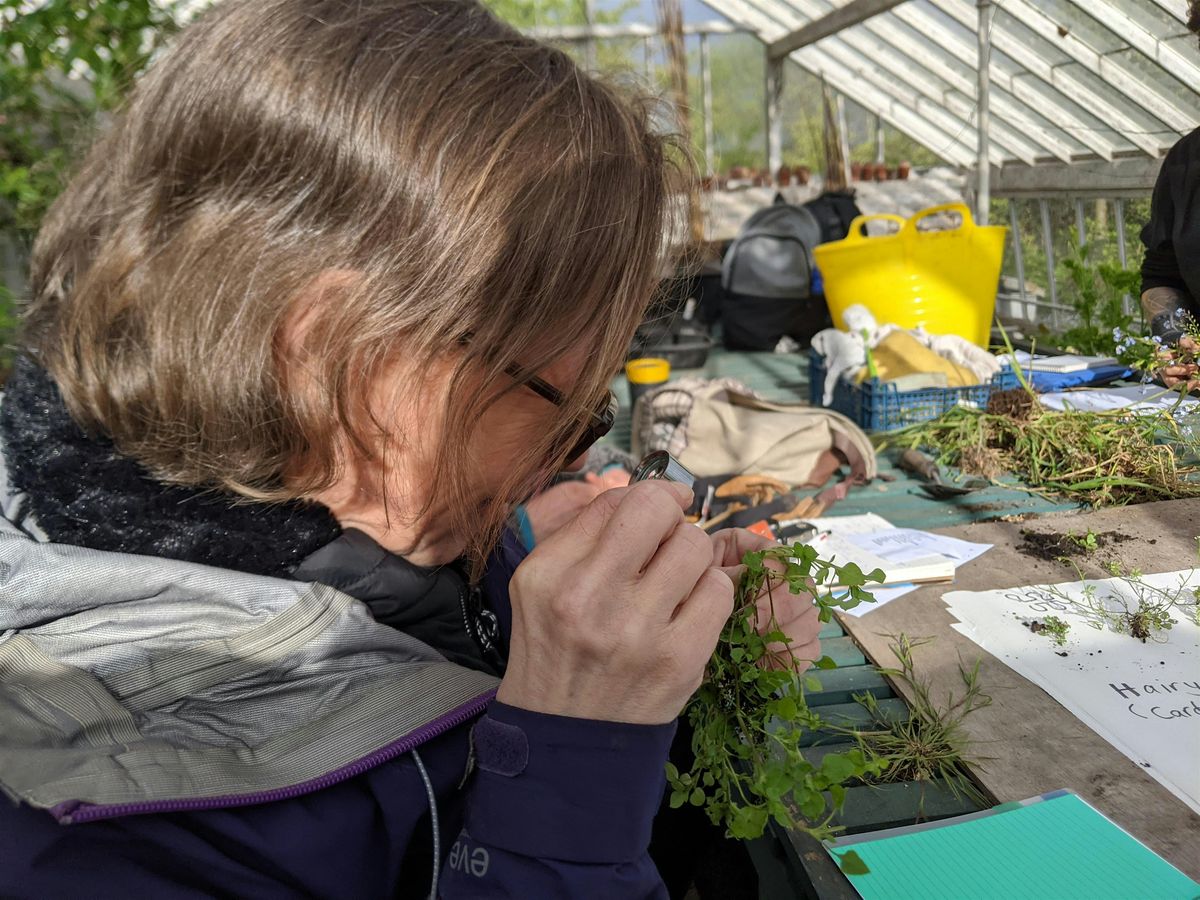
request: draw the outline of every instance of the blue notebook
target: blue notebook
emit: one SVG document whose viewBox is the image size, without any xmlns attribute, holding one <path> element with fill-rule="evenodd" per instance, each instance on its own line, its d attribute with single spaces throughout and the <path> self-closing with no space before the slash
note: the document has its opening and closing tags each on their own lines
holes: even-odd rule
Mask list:
<svg viewBox="0 0 1200 900">
<path fill-rule="evenodd" d="M 829 849 L 864 900 L 1065 900 L 1195 900 L 1200 897 L 1200 885 L 1150 850 L 1072 792 L 1060 791 L 1020 803 L 1006 804 L 981 813 L 870 835 L 858 835 L 837 840 Z M 865 866 L 867 874 L 852 874 Z"/>
</svg>

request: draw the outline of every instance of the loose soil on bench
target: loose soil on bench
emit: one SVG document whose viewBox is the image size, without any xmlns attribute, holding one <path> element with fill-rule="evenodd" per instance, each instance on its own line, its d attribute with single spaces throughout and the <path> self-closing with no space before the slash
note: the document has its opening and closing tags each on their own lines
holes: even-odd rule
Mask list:
<svg viewBox="0 0 1200 900">
<path fill-rule="evenodd" d="M 1134 536 L 1113 531 L 1094 534 L 1096 545 L 1093 550 L 1082 545 L 1085 536 L 1048 532 L 1044 533 L 1022 530 L 1023 543 L 1016 548 L 1023 554 L 1047 561 L 1055 561 L 1063 557 L 1073 557 L 1086 556 L 1095 551 L 1131 540 Z"/>
</svg>

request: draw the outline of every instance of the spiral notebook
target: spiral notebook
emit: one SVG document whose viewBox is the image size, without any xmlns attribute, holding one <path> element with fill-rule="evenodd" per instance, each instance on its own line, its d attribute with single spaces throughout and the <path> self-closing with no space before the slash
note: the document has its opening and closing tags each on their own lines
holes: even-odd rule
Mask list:
<svg viewBox="0 0 1200 900">
<path fill-rule="evenodd" d="M 1037 798 L 947 820 L 840 839 L 828 849 L 864 900 L 986 900 L 990 898 L 1009 900 L 1194 900 L 1200 896 L 1200 886 L 1073 793 L 1060 790 Z"/>
</svg>

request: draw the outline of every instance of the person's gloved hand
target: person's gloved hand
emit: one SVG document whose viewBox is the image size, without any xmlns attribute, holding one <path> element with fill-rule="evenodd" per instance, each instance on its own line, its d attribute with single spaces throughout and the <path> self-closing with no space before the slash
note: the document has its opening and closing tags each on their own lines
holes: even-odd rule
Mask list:
<svg viewBox="0 0 1200 900">
<path fill-rule="evenodd" d="M 1185 334 L 1173 348 L 1160 350 L 1160 357 L 1165 364 L 1158 372 L 1159 380 L 1168 388 L 1174 389 L 1183 385 L 1188 392 L 1200 391 L 1200 365 L 1197 360 L 1200 355 L 1200 343 Z"/>
<path fill-rule="evenodd" d="M 817 608 L 809 594 L 792 594 L 786 585 L 777 585 L 769 591 L 765 588 L 756 601 L 761 634 L 768 633 L 773 607 L 776 628 L 792 639 L 788 646 L 774 644 L 769 647 L 776 655 L 774 662 L 778 667 L 790 667 L 801 673 L 821 656 L 818 634 L 821 628 Z M 712 534 L 714 549 L 714 564 L 726 572 L 735 584 L 739 583 L 744 569 L 741 563 L 745 553 L 777 546 L 776 542 L 744 529 L 725 529 Z M 782 563 L 768 561 L 768 565 L 778 571 L 784 570 Z"/>
</svg>

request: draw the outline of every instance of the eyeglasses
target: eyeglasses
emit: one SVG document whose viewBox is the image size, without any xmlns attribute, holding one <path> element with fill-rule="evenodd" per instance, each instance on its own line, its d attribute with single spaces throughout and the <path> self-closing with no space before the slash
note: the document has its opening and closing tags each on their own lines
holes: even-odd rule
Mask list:
<svg viewBox="0 0 1200 900">
<path fill-rule="evenodd" d="M 586 429 L 573 446 L 566 458 L 569 462 L 579 458 L 593 445 L 612 430 L 618 407 L 617 396 L 609 390 L 601 406 L 589 414 Z M 565 405 L 565 397 L 561 391 L 547 382 L 527 372 L 514 363 L 505 369 L 505 373 L 528 388 L 542 398 L 559 407 Z"/>
</svg>

